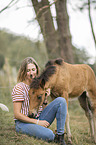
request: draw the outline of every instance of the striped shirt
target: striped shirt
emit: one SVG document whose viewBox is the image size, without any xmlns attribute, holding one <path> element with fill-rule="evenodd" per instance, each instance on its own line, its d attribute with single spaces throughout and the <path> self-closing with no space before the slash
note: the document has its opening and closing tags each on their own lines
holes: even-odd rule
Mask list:
<svg viewBox="0 0 96 145">
<path fill-rule="evenodd" d="M 22 101 L 21 112 L 23 114 L 26 116 L 28 116 L 29 112 L 29 103 L 30 99 L 28 93 L 30 88 L 29 85 L 26 84 L 22 82 L 19 83 L 15 86 L 14 87 L 12 93 L 12 98 L 13 102 L 17 102 L 20 101 L 18 102 Z M 41 112 L 42 112 L 43 108 L 44 107 L 40 106 L 39 109 L 37 116 L 38 118 Z M 16 118 L 13 119 L 16 120 Z"/>
</svg>

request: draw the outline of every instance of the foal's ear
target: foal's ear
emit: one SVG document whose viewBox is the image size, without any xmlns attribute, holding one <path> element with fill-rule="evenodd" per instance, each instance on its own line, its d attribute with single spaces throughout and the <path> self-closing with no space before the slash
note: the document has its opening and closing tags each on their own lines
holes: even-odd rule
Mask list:
<svg viewBox="0 0 96 145">
<path fill-rule="evenodd" d="M 43 78 L 40 83 L 40 86 L 43 90 L 45 85 L 45 80 Z"/>
</svg>

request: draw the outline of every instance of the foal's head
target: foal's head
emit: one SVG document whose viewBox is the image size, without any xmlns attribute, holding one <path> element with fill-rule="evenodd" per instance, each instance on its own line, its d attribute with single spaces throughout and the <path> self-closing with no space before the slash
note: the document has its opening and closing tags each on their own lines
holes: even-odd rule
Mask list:
<svg viewBox="0 0 96 145">
<path fill-rule="evenodd" d="M 40 105 L 41 107 L 44 101 L 45 95 L 45 90 L 39 86 L 38 88 L 30 88 L 29 92 L 30 100 L 29 113 L 30 115 L 34 114 L 34 117 L 37 113 Z"/>
<path fill-rule="evenodd" d="M 43 104 L 45 98 L 46 88 L 47 90 L 46 85 L 46 83 L 48 84 L 49 79 L 49 77 L 50 77 L 55 73 L 56 69 L 56 67 L 54 66 L 50 66 L 48 67 L 42 72 L 40 76 L 33 79 L 31 84 L 30 87 L 29 93 L 30 99 L 30 103 L 29 112 L 30 116 L 32 114 L 37 114 L 39 107 L 40 106 Z M 47 84 L 47 87 L 49 86 Z"/>
</svg>

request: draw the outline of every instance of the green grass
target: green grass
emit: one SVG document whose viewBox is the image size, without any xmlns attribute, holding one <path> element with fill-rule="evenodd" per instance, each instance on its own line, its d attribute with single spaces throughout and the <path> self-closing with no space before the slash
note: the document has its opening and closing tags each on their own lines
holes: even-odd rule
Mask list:
<svg viewBox="0 0 96 145">
<path fill-rule="evenodd" d="M 43 145 L 41 144 L 48 145 L 56 145 L 56 144 L 52 142 L 50 143 L 44 142 L 46 141 L 36 139 L 32 137 L 18 133 L 15 132 L 15 127 L 13 119 L 13 107 L 12 100 L 10 94 L 9 92 L 8 94 L 8 89 L 7 89 L 0 91 L 0 103 L 6 104 L 9 109 L 9 112 L 2 111 L 0 108 L 0 145 Z M 70 121 L 70 125 L 72 136 L 73 145 L 95 145 L 92 142 L 90 134 L 90 130 L 88 121 L 86 117 L 85 116 L 84 112 L 79 105 L 78 100 L 69 102 L 69 107 Z M 49 128 L 53 130 L 53 132 L 56 128 L 56 119 Z M 67 143 L 67 138 L 65 134 L 65 140 Z M 66 133 L 66 130 L 65 131 Z"/>
</svg>

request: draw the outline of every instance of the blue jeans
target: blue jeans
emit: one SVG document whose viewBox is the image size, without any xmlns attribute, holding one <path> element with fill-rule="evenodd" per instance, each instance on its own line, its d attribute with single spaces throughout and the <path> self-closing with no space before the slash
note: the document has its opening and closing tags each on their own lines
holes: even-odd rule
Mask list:
<svg viewBox="0 0 96 145">
<path fill-rule="evenodd" d="M 39 117 L 39 120 L 45 120 L 49 122 L 50 124 L 50 126 L 56 117 L 57 123 L 57 133 L 59 134 L 63 134 L 64 132 L 65 120 L 66 122 L 67 107 L 66 100 L 63 98 L 61 97 L 59 97 L 57 98 L 50 103 L 42 112 Z M 49 141 L 53 141 L 55 136 L 55 135 L 51 129 L 35 124 L 31 123 L 26 123 L 16 120 L 15 123 L 15 127 L 17 132 L 21 132 L 21 133 L 36 137 L 37 138 Z"/>
</svg>

